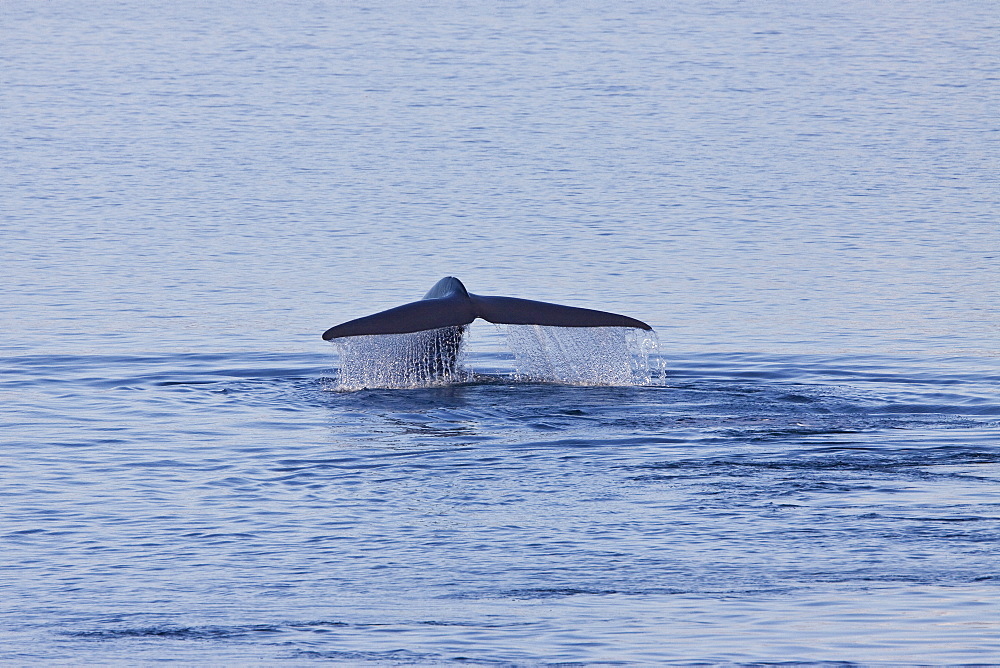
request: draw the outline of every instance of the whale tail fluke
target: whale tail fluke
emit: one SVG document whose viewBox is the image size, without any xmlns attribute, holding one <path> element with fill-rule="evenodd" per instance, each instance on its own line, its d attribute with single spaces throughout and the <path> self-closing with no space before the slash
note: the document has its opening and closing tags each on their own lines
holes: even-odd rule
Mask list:
<svg viewBox="0 0 1000 668">
<path fill-rule="evenodd" d="M 595 310 L 510 297 L 477 295 L 468 293 L 464 285 L 455 277 L 446 277 L 434 285 L 422 300 L 349 321 L 328 329 L 322 336 L 325 341 L 344 337 L 380 334 L 403 334 L 447 327 L 468 325 L 478 317 L 497 324 L 536 325 L 563 327 L 623 327 L 652 330 L 648 324 L 627 316 Z"/>
</svg>

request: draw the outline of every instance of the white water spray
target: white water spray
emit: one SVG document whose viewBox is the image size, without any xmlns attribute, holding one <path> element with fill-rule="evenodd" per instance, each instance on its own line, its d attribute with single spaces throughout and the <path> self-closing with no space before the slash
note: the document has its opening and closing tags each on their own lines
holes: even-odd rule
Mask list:
<svg viewBox="0 0 1000 668">
<path fill-rule="evenodd" d="M 533 325 L 506 325 L 507 344 L 516 361 L 518 378 L 524 380 L 586 385 L 649 385 L 658 379 L 660 366 L 656 333 L 632 328 L 614 327 L 556 327 Z"/>
<path fill-rule="evenodd" d="M 504 329 L 506 345 L 514 359 L 516 370 L 511 376 L 513 381 L 544 382 L 586 385 L 649 385 L 658 382 L 663 373 L 658 341 L 654 332 L 622 327 L 557 327 L 534 325 L 505 325 Z M 334 339 L 340 356 L 339 391 L 367 388 L 410 388 L 452 384 L 471 381 L 476 375 L 464 365 L 466 349 L 464 327 L 448 327 L 407 334 L 367 335 Z"/>
<path fill-rule="evenodd" d="M 468 381 L 473 376 L 464 366 L 464 327 L 447 327 L 406 334 L 362 335 L 335 339 L 341 362 L 338 389 L 387 388 L 407 388 L 449 384 Z"/>
</svg>

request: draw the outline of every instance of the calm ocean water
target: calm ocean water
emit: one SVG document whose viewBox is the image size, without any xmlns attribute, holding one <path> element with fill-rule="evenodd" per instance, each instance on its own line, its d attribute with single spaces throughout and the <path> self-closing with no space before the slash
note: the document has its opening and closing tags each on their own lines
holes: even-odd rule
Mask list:
<svg viewBox="0 0 1000 668">
<path fill-rule="evenodd" d="M 770 662 L 1000 664 L 1000 225 L 998 219 L 1000 23 L 994 2 L 831 3 L 442 3 L 72 2 L 1 3 L 0 259 L 4 268 L 0 347 L 0 663 L 7 665 L 138 664 L 562 665 L 747 664 Z M 626 313 L 656 327 L 665 371 L 650 386 L 585 386 L 517 381 L 501 336 L 490 324 L 473 326 L 466 360 L 474 379 L 447 387 L 336 391 L 340 359 L 318 335 L 338 322 L 417 299 L 445 274 L 459 276 L 473 292 L 524 297 Z"/>
</svg>

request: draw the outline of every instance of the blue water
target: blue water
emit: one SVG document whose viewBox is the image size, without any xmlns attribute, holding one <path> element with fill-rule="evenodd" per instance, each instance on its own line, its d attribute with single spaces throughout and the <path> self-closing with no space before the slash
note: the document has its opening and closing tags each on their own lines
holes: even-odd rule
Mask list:
<svg viewBox="0 0 1000 668">
<path fill-rule="evenodd" d="M 993 2 L 839 3 L 406 3 L 64 2 L 4 4 L 0 16 L 0 202 L 0 448 L 0 664 L 443 665 L 854 663 L 1000 663 L 1000 230 L 997 193 L 1000 26 Z M 460 277 L 470 290 L 610 310 L 648 321 L 658 332 L 664 372 L 649 385 L 601 386 L 524 382 L 493 326 L 474 324 L 466 351 L 471 380 L 442 387 L 340 391 L 337 350 L 318 336 L 332 324 L 417 299 L 446 274 Z"/>
</svg>

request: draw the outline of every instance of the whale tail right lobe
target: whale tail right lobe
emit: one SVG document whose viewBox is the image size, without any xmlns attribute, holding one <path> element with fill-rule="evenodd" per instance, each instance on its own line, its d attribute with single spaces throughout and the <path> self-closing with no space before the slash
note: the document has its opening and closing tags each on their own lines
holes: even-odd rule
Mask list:
<svg viewBox="0 0 1000 668">
<path fill-rule="evenodd" d="M 560 327 L 627 327 L 648 330 L 653 329 L 647 324 L 632 317 L 591 309 L 568 306 L 511 297 L 470 295 L 477 316 L 495 324 L 529 324 Z"/>
</svg>

